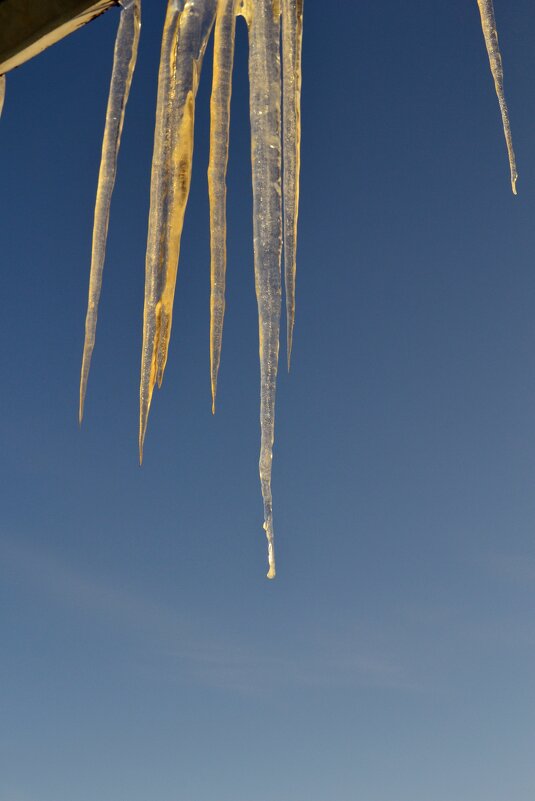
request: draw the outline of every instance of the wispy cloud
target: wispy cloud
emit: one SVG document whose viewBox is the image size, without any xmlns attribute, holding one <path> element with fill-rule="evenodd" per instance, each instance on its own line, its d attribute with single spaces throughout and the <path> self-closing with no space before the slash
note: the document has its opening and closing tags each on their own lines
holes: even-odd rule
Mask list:
<svg viewBox="0 0 535 801">
<path fill-rule="evenodd" d="M 83 572 L 56 555 L 36 547 L 21 544 L 0 537 L 0 559 L 6 569 L 19 580 L 30 582 L 34 588 L 38 588 L 48 596 L 64 602 L 71 608 L 120 624 L 127 628 L 152 631 L 157 636 L 168 634 L 172 631 L 176 633 L 182 622 L 175 611 L 121 586 Z"/>
<path fill-rule="evenodd" d="M 327 625 L 316 624 L 307 632 L 302 632 L 298 642 L 286 642 L 273 649 L 267 648 L 261 640 L 252 636 L 245 639 L 219 632 L 203 620 L 184 619 L 177 610 L 134 590 L 83 572 L 51 552 L 0 538 L 0 559 L 11 577 L 24 586 L 31 583 L 33 590 L 83 614 L 92 616 L 99 624 L 110 623 L 126 637 L 132 634 L 141 634 L 145 651 L 139 655 L 140 669 L 152 673 L 156 672 L 227 690 L 255 694 L 285 687 L 318 688 L 369 687 L 411 690 L 415 688 L 399 664 L 377 649 L 367 646 L 355 631 L 345 630 L 334 636 Z"/>
</svg>

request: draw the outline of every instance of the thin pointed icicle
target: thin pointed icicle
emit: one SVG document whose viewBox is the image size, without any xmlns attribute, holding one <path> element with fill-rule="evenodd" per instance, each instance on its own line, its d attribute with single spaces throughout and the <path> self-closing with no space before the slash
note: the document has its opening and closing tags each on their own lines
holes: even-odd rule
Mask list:
<svg viewBox="0 0 535 801">
<path fill-rule="evenodd" d="M 139 448 L 141 461 L 148 417 L 155 382 L 161 387 L 168 352 L 182 228 L 190 186 L 193 145 L 195 98 L 205 49 L 215 17 L 216 0 L 169 0 L 163 34 L 159 75 L 154 148 L 152 166 L 149 223 L 147 246 L 142 357 L 140 388 L 140 415 Z"/>
<path fill-rule="evenodd" d="M 115 183 L 118 155 L 126 108 L 137 57 L 141 20 L 141 0 L 122 0 L 122 8 L 115 45 L 113 67 L 107 108 L 95 207 L 88 304 L 86 317 L 84 346 L 80 382 L 79 421 L 82 422 L 87 385 L 92 355 L 94 347 L 98 314 L 98 306 L 101 290 L 112 193 Z"/>
<path fill-rule="evenodd" d="M 509 161 L 512 191 L 516 195 L 516 183 L 518 176 L 508 110 L 504 94 L 502 61 L 499 46 L 493 4 L 492 0 L 477 0 L 480 13 L 483 32 L 496 92 L 499 102 Z"/>
<path fill-rule="evenodd" d="M 0 116 L 1 116 L 3 108 L 5 97 L 6 83 L 6 79 L 5 75 L 0 75 Z"/>
<path fill-rule="evenodd" d="M 264 527 L 268 541 L 269 578 L 275 578 L 275 561 L 271 482 L 276 385 L 278 363 L 281 304 L 282 199 L 281 190 L 281 135 L 280 124 L 281 108 L 280 63 L 280 17 L 278 0 L 254 0 L 249 13 L 249 70 L 250 92 L 251 148 L 252 163 L 255 283 L 258 307 L 261 385 L 261 447 L 259 465 L 261 485 L 264 504 Z"/>
<path fill-rule="evenodd" d="M 144 437 L 156 371 L 153 361 L 154 342 L 158 334 L 155 303 L 161 292 L 164 255 L 162 249 L 167 240 L 166 233 L 169 225 L 170 209 L 170 198 L 169 183 L 171 167 L 171 141 L 176 83 L 176 55 L 182 3 L 177 0 L 169 0 L 166 13 L 161 48 L 151 180 L 148 240 L 147 246 L 142 359 L 140 395 L 140 421 L 139 446 L 141 463 Z"/>
<path fill-rule="evenodd" d="M 218 374 L 220 362 L 225 305 L 226 247 L 226 177 L 228 158 L 231 92 L 234 51 L 237 0 L 218 0 L 214 42 L 214 55 L 213 80 L 210 107 L 210 153 L 208 173 L 210 212 L 211 263 L 210 328 L 210 355 L 212 406 L 212 413 L 215 413 L 215 404 Z"/>
<path fill-rule="evenodd" d="M 283 89 L 283 185 L 284 207 L 284 253 L 287 330 L 287 362 L 290 369 L 295 314 L 296 255 L 299 194 L 300 150 L 301 129 L 300 110 L 301 86 L 301 56 L 302 46 L 303 0 L 282 0 L 282 67 Z"/>
</svg>

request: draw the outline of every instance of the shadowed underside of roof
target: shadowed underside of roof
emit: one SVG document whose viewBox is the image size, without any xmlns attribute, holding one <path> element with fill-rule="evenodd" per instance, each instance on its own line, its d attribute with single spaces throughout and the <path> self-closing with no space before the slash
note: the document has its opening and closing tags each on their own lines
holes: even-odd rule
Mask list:
<svg viewBox="0 0 535 801">
<path fill-rule="evenodd" d="M 0 0 L 0 75 L 9 71 L 33 57 L 113 6 L 118 5 L 118 0 Z"/>
</svg>

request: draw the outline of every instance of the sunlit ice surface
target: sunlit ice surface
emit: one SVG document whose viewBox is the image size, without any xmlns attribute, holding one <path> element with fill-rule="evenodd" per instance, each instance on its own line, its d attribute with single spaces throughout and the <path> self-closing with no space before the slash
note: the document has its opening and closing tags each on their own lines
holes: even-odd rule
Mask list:
<svg viewBox="0 0 535 801">
<path fill-rule="evenodd" d="M 295 316 L 295 291 L 301 131 L 300 113 L 303 0 L 168 0 L 161 46 L 148 227 L 140 391 L 139 454 L 142 460 L 149 412 L 155 385 L 161 387 L 168 356 L 183 223 L 189 194 L 194 146 L 195 103 L 204 55 L 214 30 L 214 46 L 208 178 L 210 211 L 211 273 L 210 319 L 210 370 L 213 413 L 215 409 L 225 312 L 226 246 L 226 181 L 236 18 L 242 16 L 248 26 L 254 255 L 254 269 L 259 321 L 261 441 L 259 467 L 264 509 L 264 527 L 268 542 L 269 579 L 276 575 L 271 484 L 282 292 L 281 261 L 284 252 L 288 368 L 290 364 Z M 80 385 L 79 418 L 82 422 L 90 367 L 95 341 L 111 203 L 124 118 L 136 62 L 141 25 L 141 0 L 120 0 L 121 11 L 115 47 L 95 207 L 88 302 Z M 516 194 L 517 172 L 496 23 L 492 0 L 477 0 L 485 43 L 499 104 L 508 154 L 512 192 Z M 6 84 L 5 76 L 0 76 L 0 115 L 3 108 Z"/>
<path fill-rule="evenodd" d="M 213 413 L 215 408 L 225 309 L 226 243 L 226 178 L 236 17 L 243 16 L 248 28 L 255 285 L 258 309 L 261 386 L 260 399 L 261 441 L 259 467 L 268 551 L 269 579 L 276 575 L 271 483 L 282 292 L 281 267 L 284 228 L 285 270 L 289 366 L 294 322 L 299 169 L 302 14 L 303 0 L 169 0 L 162 37 L 151 182 L 147 248 L 140 391 L 139 454 L 142 461 L 149 412 L 156 383 L 161 388 L 168 355 L 182 231 L 190 187 L 194 142 L 195 101 L 205 52 L 214 28 L 214 47 L 209 165 L 208 172 L 211 247 L 210 362 Z M 86 330 L 80 385 L 79 417 L 82 421 L 92 353 L 94 348 L 111 200 L 124 115 L 137 55 L 141 12 L 141 0 L 124 0 L 117 36 L 96 201 Z"/>
</svg>

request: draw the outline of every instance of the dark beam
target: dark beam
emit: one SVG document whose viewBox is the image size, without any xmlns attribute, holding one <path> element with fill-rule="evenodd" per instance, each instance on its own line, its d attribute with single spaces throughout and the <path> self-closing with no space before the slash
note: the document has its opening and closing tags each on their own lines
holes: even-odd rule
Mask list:
<svg viewBox="0 0 535 801">
<path fill-rule="evenodd" d="M 111 7 L 118 4 L 118 0 L 0 0 L 0 75 L 20 65 L 59 40 L 93 19 Z"/>
</svg>

